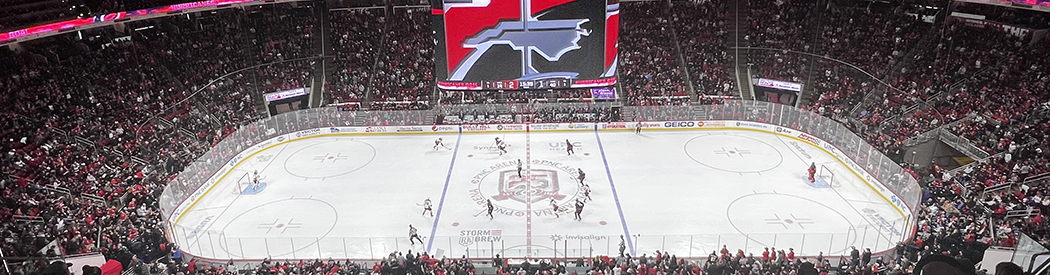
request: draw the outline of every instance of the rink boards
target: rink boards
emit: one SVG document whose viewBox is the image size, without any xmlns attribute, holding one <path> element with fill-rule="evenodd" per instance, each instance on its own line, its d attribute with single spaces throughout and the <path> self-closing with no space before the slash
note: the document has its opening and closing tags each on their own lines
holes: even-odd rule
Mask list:
<svg viewBox="0 0 1050 275">
<path fill-rule="evenodd" d="M 184 225 L 180 224 L 185 213 L 199 207 L 209 207 L 197 204 L 206 196 L 216 196 L 214 190 L 221 183 L 229 180 L 234 171 L 247 160 L 251 159 L 261 152 L 296 141 L 311 139 L 344 136 L 377 135 L 434 135 L 447 134 L 538 133 L 573 132 L 577 133 L 615 131 L 634 131 L 639 122 L 614 122 L 608 123 L 511 124 L 451 125 L 429 126 L 380 126 L 358 127 L 335 127 L 312 129 L 282 135 L 257 144 L 242 152 L 232 159 L 219 171 L 185 200 L 181 202 L 173 213 L 167 220 L 169 225 L 180 225 L 180 227 L 200 229 L 206 222 L 193 225 Z M 640 122 L 644 132 L 655 131 L 696 131 L 739 130 L 761 132 L 787 138 L 816 148 L 828 155 L 848 170 L 851 175 L 837 175 L 855 177 L 895 211 L 905 222 L 903 236 L 910 236 L 913 230 L 912 210 L 892 192 L 847 156 L 837 147 L 803 132 L 767 124 L 743 121 L 667 121 L 665 122 Z M 190 232 L 190 236 L 199 236 L 200 232 Z M 175 233 L 169 226 L 169 236 Z M 621 221 L 624 214 L 620 213 Z M 183 238 L 184 241 L 193 238 Z M 181 235 L 187 235 L 184 231 Z"/>
</svg>

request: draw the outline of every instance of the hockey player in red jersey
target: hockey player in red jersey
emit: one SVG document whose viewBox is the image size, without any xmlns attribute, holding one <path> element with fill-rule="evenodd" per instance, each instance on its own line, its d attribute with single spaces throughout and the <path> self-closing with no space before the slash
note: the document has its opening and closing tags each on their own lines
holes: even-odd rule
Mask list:
<svg viewBox="0 0 1050 275">
<path fill-rule="evenodd" d="M 592 200 L 590 196 L 591 190 L 590 191 L 589 185 L 581 183 L 581 187 L 583 191 L 585 198 L 585 200 L 590 201 Z"/>
<path fill-rule="evenodd" d="M 566 145 L 567 155 L 571 155 L 574 154 L 574 147 L 572 143 L 567 139 L 566 140 Z"/>
<path fill-rule="evenodd" d="M 559 211 L 559 207 L 557 204 L 556 200 L 552 198 L 550 202 L 551 207 L 552 205 L 554 215 L 557 217 L 560 217 L 558 213 Z"/>
<path fill-rule="evenodd" d="M 811 163 L 810 167 L 808 169 L 808 178 L 810 182 L 815 182 L 815 178 L 816 168 L 815 163 Z"/>
</svg>

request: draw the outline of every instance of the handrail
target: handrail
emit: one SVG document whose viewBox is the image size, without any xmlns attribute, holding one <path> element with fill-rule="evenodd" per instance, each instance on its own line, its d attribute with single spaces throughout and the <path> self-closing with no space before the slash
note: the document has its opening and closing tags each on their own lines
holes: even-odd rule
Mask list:
<svg viewBox="0 0 1050 275">
<path fill-rule="evenodd" d="M 900 60 L 891 66 L 884 77 L 885 80 L 890 80 L 900 74 L 901 69 L 907 66 L 914 64 L 915 59 L 909 57 L 914 56 L 925 49 L 927 45 L 931 43 L 936 37 L 939 37 L 938 32 L 939 28 L 935 23 L 924 33 L 922 38 L 906 53 L 903 56 Z M 855 115 L 863 108 L 868 105 L 869 100 L 875 92 L 874 88 L 862 97 L 861 102 L 852 108 L 849 113 Z M 898 89 L 897 91 L 902 91 Z"/>
<path fill-rule="evenodd" d="M 1050 172 L 1046 172 L 1041 174 L 1028 177 L 1022 182 L 1027 185 L 1037 182 L 1035 181 L 1045 181 L 1050 180 Z"/>
<path fill-rule="evenodd" d="M 676 60 L 680 69 L 684 79 L 688 85 L 688 92 L 692 100 L 698 98 L 695 86 L 689 72 L 688 64 L 686 60 L 677 35 L 677 31 L 675 27 L 675 22 L 673 13 L 671 11 L 672 2 L 668 1 L 666 5 L 663 6 L 663 9 L 669 19 L 668 23 L 673 43 L 675 48 Z"/>
<path fill-rule="evenodd" d="M 989 153 L 977 147 L 969 140 L 964 137 L 954 134 L 948 131 L 941 131 L 938 137 L 941 141 L 958 150 L 969 157 L 976 159 L 985 159 L 991 156 Z"/>
<path fill-rule="evenodd" d="M 1014 186 L 1014 183 L 1006 182 L 1008 183 L 1004 183 L 1000 184 L 987 188 L 982 191 L 982 197 L 986 196 L 988 193 L 992 193 L 1001 191 L 1007 189 L 1008 189 Z"/>
<path fill-rule="evenodd" d="M 1044 258 L 1043 262 L 1037 267 L 1033 268 L 1039 256 L 1050 255 L 1050 252 L 1042 252 L 1033 255 L 1030 260 L 1028 274 L 1046 274 L 1047 271 L 1050 271 L 1050 258 Z"/>
<path fill-rule="evenodd" d="M 1031 207 L 1026 207 L 1025 209 L 1015 210 L 1011 210 L 1006 213 L 1005 218 L 1027 218 L 1040 215 L 1040 209 Z"/>
<path fill-rule="evenodd" d="M 380 59 L 386 53 L 387 43 L 389 43 L 390 29 L 393 20 L 386 20 L 383 25 L 381 32 L 380 40 L 378 46 L 379 50 L 376 53 L 373 60 L 371 68 L 369 70 L 369 74 L 363 97 L 361 99 L 361 109 L 370 109 L 373 100 L 375 89 L 375 81 L 376 73 L 379 67 Z M 384 17 L 389 18 L 392 16 L 388 10 L 384 8 Z"/>
<path fill-rule="evenodd" d="M 974 162 L 958 167 L 949 171 L 949 173 L 956 174 L 954 173 L 960 172 L 969 167 L 974 166 L 979 163 L 986 163 L 990 159 L 998 157 L 1008 152 L 1009 151 L 1004 151 L 989 156 L 985 158 L 979 159 L 974 159 Z M 1034 140 L 1029 142 L 1022 145 L 1018 146 L 1018 148 L 1025 147 L 1036 143 Z"/>
<path fill-rule="evenodd" d="M 771 48 L 761 47 L 732 47 L 733 49 L 748 50 L 776 51 L 788 52 L 796 54 L 800 54 L 832 61 L 848 66 L 862 73 L 875 80 L 879 83 L 899 92 L 905 92 L 887 83 L 868 72 L 850 63 L 834 58 L 816 54 L 804 52 L 800 52 L 792 50 Z"/>
<path fill-rule="evenodd" d="M 12 217 L 15 222 L 19 222 L 38 223 L 44 223 L 45 221 L 42 217 L 36 216 L 14 215 Z"/>
<path fill-rule="evenodd" d="M 141 122 L 136 125 L 135 135 L 138 136 L 140 131 L 144 125 L 148 124 L 152 120 L 158 118 L 163 118 L 163 114 L 177 107 L 180 107 L 185 102 L 193 98 L 216 83 L 232 75 L 240 73 L 247 70 L 276 64 L 292 62 L 328 58 L 333 58 L 336 56 L 319 56 L 315 57 L 307 57 L 290 59 L 255 65 L 239 69 L 228 73 L 211 80 L 205 85 L 199 88 L 195 91 L 181 100 L 172 104 L 165 108 L 160 110 L 156 113 L 146 118 Z"/>
</svg>

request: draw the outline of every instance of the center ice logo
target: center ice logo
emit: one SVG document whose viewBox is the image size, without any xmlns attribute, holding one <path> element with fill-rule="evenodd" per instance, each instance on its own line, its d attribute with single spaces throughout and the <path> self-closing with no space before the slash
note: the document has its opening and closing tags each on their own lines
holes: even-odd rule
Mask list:
<svg viewBox="0 0 1050 275">
<path fill-rule="evenodd" d="M 516 171 L 503 171 L 500 173 L 499 188 L 499 194 L 492 196 L 492 200 L 499 201 L 513 200 L 524 203 L 527 202 L 541 202 L 553 198 L 556 200 L 562 200 L 566 196 L 560 193 L 560 187 L 558 182 L 557 171 L 542 169 L 533 169 L 530 174 L 519 177 Z"/>
<path fill-rule="evenodd" d="M 533 159 L 522 166 L 521 177 L 518 176 L 517 161 L 506 161 L 494 163 L 483 169 L 473 176 L 470 183 L 476 187 L 468 191 L 470 199 L 480 207 L 484 208 L 487 200 L 491 200 L 494 207 L 492 215 L 516 216 L 520 217 L 525 216 L 526 210 L 531 208 L 534 216 L 555 215 L 549 202 L 552 198 L 560 205 L 572 202 L 581 195 L 579 187 L 574 180 L 577 175 L 577 168 L 563 163 L 554 161 Z"/>
</svg>

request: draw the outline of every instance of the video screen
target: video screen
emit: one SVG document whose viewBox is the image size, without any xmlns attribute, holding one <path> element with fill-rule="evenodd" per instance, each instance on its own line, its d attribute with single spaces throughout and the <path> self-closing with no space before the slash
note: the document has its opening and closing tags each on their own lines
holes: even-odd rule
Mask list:
<svg viewBox="0 0 1050 275">
<path fill-rule="evenodd" d="M 451 90 L 515 90 L 602 87 L 614 85 L 616 81 L 619 0 L 433 0 L 432 13 L 435 36 L 435 77 L 439 88 Z"/>
</svg>

